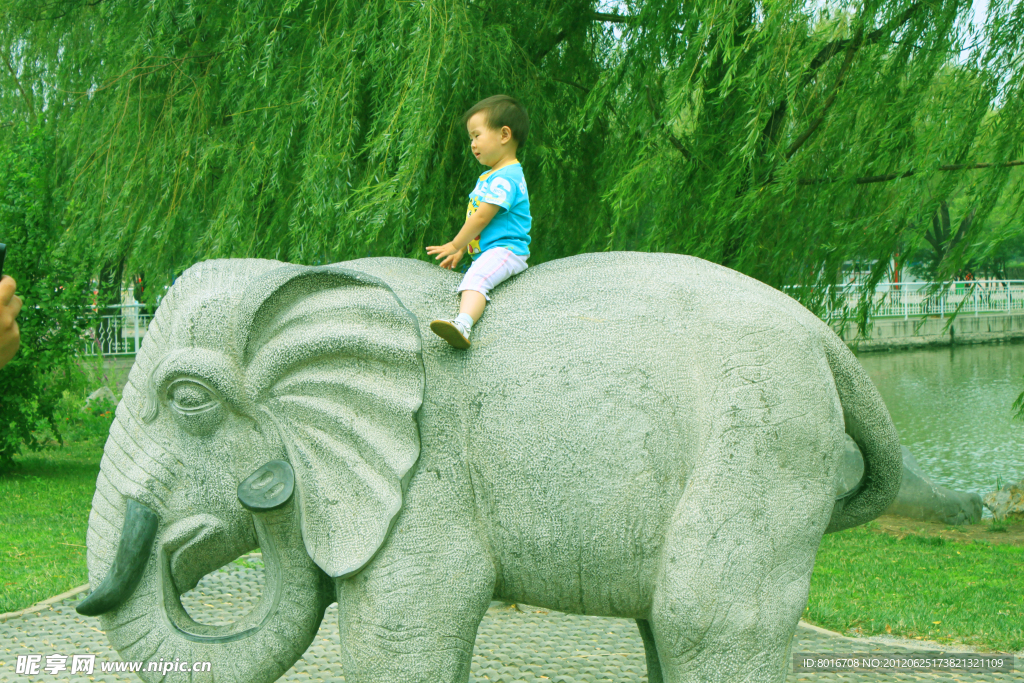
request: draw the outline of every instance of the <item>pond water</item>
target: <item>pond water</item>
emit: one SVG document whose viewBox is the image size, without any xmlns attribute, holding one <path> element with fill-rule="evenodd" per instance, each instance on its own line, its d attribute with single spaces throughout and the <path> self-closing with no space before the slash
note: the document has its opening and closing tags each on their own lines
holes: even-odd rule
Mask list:
<svg viewBox="0 0 1024 683">
<path fill-rule="evenodd" d="M 936 483 L 958 490 L 985 494 L 995 490 L 997 477 L 1004 483 L 1012 483 L 1024 478 L 1024 421 L 1013 418 L 1012 404 L 1024 389 L 1024 343 L 986 344 L 879 353 L 863 353 L 858 356 L 886 403 L 903 444 L 910 449 L 924 472 Z"/>
</svg>

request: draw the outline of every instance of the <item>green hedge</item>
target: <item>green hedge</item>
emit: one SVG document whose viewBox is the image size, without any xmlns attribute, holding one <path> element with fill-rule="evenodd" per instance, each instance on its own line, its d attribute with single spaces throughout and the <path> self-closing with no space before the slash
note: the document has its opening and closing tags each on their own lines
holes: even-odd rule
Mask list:
<svg viewBox="0 0 1024 683">
<path fill-rule="evenodd" d="M 81 381 L 73 363 L 86 313 L 87 280 L 74 274 L 53 247 L 60 235 L 61 226 L 55 222 L 57 200 L 52 194 L 53 140 L 42 129 L 20 126 L 6 131 L 0 143 L 0 240 L 8 245 L 4 271 L 16 279 L 24 305 L 18 320 L 22 339 L 20 351 L 0 373 L 0 471 L 8 469 L 24 441 L 31 439 L 31 432 L 45 423 L 54 424 L 54 412 L 64 390 Z"/>
</svg>

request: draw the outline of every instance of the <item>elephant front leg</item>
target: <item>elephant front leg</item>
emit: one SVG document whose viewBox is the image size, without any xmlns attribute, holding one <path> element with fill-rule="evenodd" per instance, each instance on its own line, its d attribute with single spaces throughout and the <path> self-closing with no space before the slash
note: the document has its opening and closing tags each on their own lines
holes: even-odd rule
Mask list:
<svg viewBox="0 0 1024 683">
<path fill-rule="evenodd" d="M 466 683 L 469 679 L 471 661 L 477 630 L 492 598 L 495 580 L 493 563 L 471 532 L 437 525 L 429 536 L 397 528 L 379 556 L 362 572 L 351 578 L 337 582 L 342 658 L 346 683 Z"/>
</svg>

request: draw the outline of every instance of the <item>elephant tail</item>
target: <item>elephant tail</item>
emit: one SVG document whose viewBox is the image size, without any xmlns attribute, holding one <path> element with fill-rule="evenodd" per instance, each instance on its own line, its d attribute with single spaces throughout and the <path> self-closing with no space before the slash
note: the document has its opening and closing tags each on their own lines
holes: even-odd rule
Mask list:
<svg viewBox="0 0 1024 683">
<path fill-rule="evenodd" d="M 846 431 L 859 447 L 864 458 L 864 473 L 859 483 L 852 489 L 836 499 L 831 518 L 825 533 L 835 532 L 864 523 L 878 516 L 894 500 L 900 489 L 902 473 L 902 453 L 898 435 L 885 404 L 867 373 L 841 339 L 829 329 L 823 336 L 826 355 L 832 372 L 843 411 Z"/>
</svg>

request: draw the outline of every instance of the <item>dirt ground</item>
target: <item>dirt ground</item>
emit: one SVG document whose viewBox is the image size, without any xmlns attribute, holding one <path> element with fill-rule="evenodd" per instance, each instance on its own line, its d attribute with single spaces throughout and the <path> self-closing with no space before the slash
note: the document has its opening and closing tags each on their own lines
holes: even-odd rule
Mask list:
<svg viewBox="0 0 1024 683">
<path fill-rule="evenodd" d="M 1005 531 L 992 531 L 990 518 L 978 524 L 953 526 L 941 523 L 927 522 L 901 517 L 882 515 L 873 522 L 873 530 L 877 533 L 885 533 L 902 538 L 908 535 L 913 535 L 930 537 L 939 536 L 949 541 L 957 541 L 969 543 L 979 540 L 993 544 L 1024 547 L 1024 520 L 1010 520 Z"/>
</svg>

